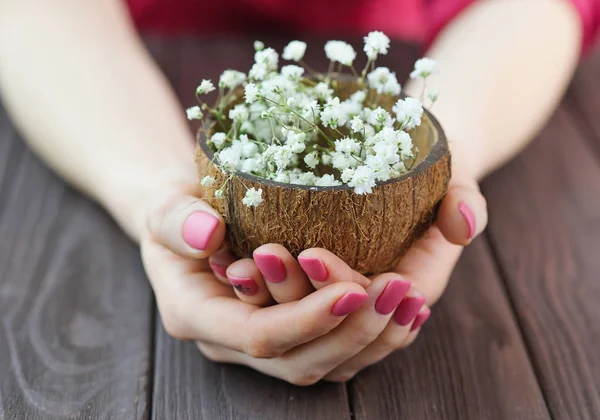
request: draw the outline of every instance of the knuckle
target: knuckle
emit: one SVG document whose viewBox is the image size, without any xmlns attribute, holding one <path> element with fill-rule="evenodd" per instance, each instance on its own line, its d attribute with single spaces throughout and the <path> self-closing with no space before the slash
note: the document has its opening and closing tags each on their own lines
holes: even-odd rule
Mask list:
<svg viewBox="0 0 600 420">
<path fill-rule="evenodd" d="M 149 232 L 156 238 L 160 238 L 164 235 L 165 221 L 166 217 L 176 206 L 178 202 L 176 195 L 170 194 L 166 196 L 163 196 L 149 203 L 149 210 L 146 215 L 146 226 Z"/>
<path fill-rule="evenodd" d="M 393 350 L 397 349 L 401 347 L 406 338 L 406 334 L 382 334 L 378 340 L 380 344 L 377 346 L 383 350 Z"/>
<path fill-rule="evenodd" d="M 223 352 L 219 350 L 212 346 L 201 343 L 198 343 L 197 346 L 201 353 L 208 359 L 213 362 L 217 363 L 221 363 L 227 361 L 223 354 Z"/>
<path fill-rule="evenodd" d="M 352 339 L 355 344 L 360 347 L 365 347 L 370 344 L 378 338 L 378 333 L 371 331 L 369 327 L 365 325 L 358 329 L 353 333 Z"/>
<path fill-rule="evenodd" d="M 258 334 L 256 335 L 251 335 L 246 341 L 244 348 L 244 352 L 248 355 L 254 358 L 261 359 L 268 359 L 273 358 L 278 356 L 282 353 L 273 346 L 268 338 L 262 334 Z"/>
<path fill-rule="evenodd" d="M 168 335 L 174 338 L 182 340 L 189 339 L 189 329 L 187 323 L 176 305 L 163 305 L 159 308 L 160 310 L 163 326 Z"/>
</svg>

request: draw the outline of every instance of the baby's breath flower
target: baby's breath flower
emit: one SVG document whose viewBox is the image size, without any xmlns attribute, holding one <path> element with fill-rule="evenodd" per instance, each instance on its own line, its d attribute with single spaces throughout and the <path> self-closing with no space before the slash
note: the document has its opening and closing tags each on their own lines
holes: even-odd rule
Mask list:
<svg viewBox="0 0 600 420">
<path fill-rule="evenodd" d="M 414 70 L 411 72 L 410 77 L 413 79 L 417 78 L 421 78 L 425 79 L 432 74 L 436 72 L 436 64 L 435 60 L 426 57 L 420 59 L 416 61 Z"/>
<path fill-rule="evenodd" d="M 368 194 L 372 193 L 372 188 L 376 186 L 375 178 L 375 174 L 371 168 L 365 165 L 357 167 L 348 184 L 350 187 L 354 187 L 354 192 L 361 195 L 364 194 Z"/>
<path fill-rule="evenodd" d="M 186 110 L 187 119 L 191 121 L 192 120 L 197 120 L 202 119 L 203 115 L 203 114 L 200 107 L 198 106 L 194 106 L 189 108 Z"/>
<path fill-rule="evenodd" d="M 392 125 L 394 121 L 389 113 L 384 109 L 379 107 L 370 114 L 369 121 L 370 124 L 377 127 L 388 127 Z"/>
<path fill-rule="evenodd" d="M 260 64 L 264 64 L 269 71 L 276 71 L 278 66 L 278 54 L 274 49 L 270 48 L 266 48 L 255 53 L 255 63 Z"/>
<path fill-rule="evenodd" d="M 286 77 L 293 81 L 297 81 L 296 82 L 300 80 L 304 72 L 305 71 L 303 67 L 298 66 L 294 65 L 286 65 L 281 68 L 281 74 Z"/>
<path fill-rule="evenodd" d="M 332 186 L 337 186 L 342 184 L 337 180 L 336 180 L 334 176 L 330 174 L 325 174 L 319 178 L 318 177 L 313 185 L 325 187 Z"/>
<path fill-rule="evenodd" d="M 246 75 L 244 73 L 234 70 L 225 70 L 220 77 L 219 86 L 223 88 L 225 87 L 230 89 L 234 89 L 244 83 L 246 79 Z"/>
<path fill-rule="evenodd" d="M 365 100 L 367 95 L 367 92 L 363 90 L 359 90 L 361 91 L 357 91 L 350 96 L 350 101 L 362 104 Z"/>
<path fill-rule="evenodd" d="M 246 191 L 246 193 L 242 201 L 243 204 L 249 207 L 256 207 L 262 203 L 263 202 L 262 193 L 263 192 L 261 188 L 257 190 L 253 187 Z"/>
<path fill-rule="evenodd" d="M 440 93 L 438 89 L 430 89 L 428 93 L 428 97 L 429 99 L 432 103 L 436 102 L 439 96 L 439 92 Z"/>
<path fill-rule="evenodd" d="M 347 116 L 344 111 L 337 96 L 327 102 L 323 110 L 320 115 L 321 120 L 324 125 L 331 128 L 336 128 L 344 125 L 347 120 Z"/>
<path fill-rule="evenodd" d="M 351 129 L 354 133 L 358 133 L 363 131 L 364 129 L 364 123 L 362 119 L 358 116 L 354 116 L 352 120 L 351 121 Z"/>
<path fill-rule="evenodd" d="M 215 198 L 222 198 L 224 194 L 222 190 L 219 190 L 215 191 Z"/>
<path fill-rule="evenodd" d="M 220 150 L 223 146 L 226 140 L 226 134 L 222 132 L 217 132 L 212 135 L 210 139 L 210 142 L 214 145 L 217 150 Z"/>
<path fill-rule="evenodd" d="M 360 152 L 361 147 L 359 143 L 354 139 L 348 137 L 341 139 L 335 141 L 335 148 L 336 152 L 344 153 L 349 154 L 355 154 Z"/>
<path fill-rule="evenodd" d="M 277 173 L 273 179 L 277 182 L 288 183 L 290 183 L 290 176 L 288 172 L 284 171 L 281 171 Z"/>
<path fill-rule="evenodd" d="M 372 170 L 376 180 L 384 182 L 390 179 L 390 167 L 386 160 L 383 156 L 377 155 L 368 155 L 365 161 L 365 165 Z"/>
<path fill-rule="evenodd" d="M 331 165 L 336 169 L 342 171 L 347 168 L 354 167 L 357 162 L 354 158 L 347 154 L 342 152 L 333 152 L 332 154 Z"/>
<path fill-rule="evenodd" d="M 220 163 L 221 168 L 226 171 L 229 172 L 236 170 L 240 162 L 241 157 L 239 152 L 240 151 L 234 148 L 230 147 L 224 149 L 219 152 L 217 156 Z"/>
<path fill-rule="evenodd" d="M 198 95 L 203 94 L 209 93 L 215 90 L 215 88 L 211 81 L 212 80 L 209 80 L 203 79 L 200 85 L 197 87 L 196 92 Z"/>
<path fill-rule="evenodd" d="M 405 100 L 399 99 L 392 109 L 396 114 L 397 120 L 402 126 L 403 129 L 410 130 L 420 125 L 423 112 L 422 105 L 420 101 L 414 98 L 407 97 Z"/>
<path fill-rule="evenodd" d="M 354 175 L 355 171 L 355 169 L 351 168 L 347 168 L 342 171 L 341 176 L 342 182 L 346 183 L 350 182 L 350 181 Z"/>
<path fill-rule="evenodd" d="M 367 75 L 369 86 L 377 91 L 377 93 L 381 94 L 383 93 L 389 95 L 399 95 L 401 91 L 401 87 L 397 80 L 396 73 L 390 72 L 389 68 L 385 67 L 379 67 Z"/>
<path fill-rule="evenodd" d="M 352 46 L 342 41 L 328 41 L 325 46 L 325 52 L 328 59 L 332 61 L 341 63 L 343 65 L 347 66 L 351 66 L 353 62 L 356 57 L 356 53 Z"/>
<path fill-rule="evenodd" d="M 235 122 L 243 122 L 247 120 L 248 120 L 250 114 L 248 108 L 243 104 L 239 104 L 235 106 L 234 107 L 234 108 L 230 110 L 228 115 L 230 119 L 234 121 Z"/>
<path fill-rule="evenodd" d="M 245 93 L 245 99 L 247 103 L 251 104 L 255 102 L 256 102 L 256 100 L 260 98 L 260 92 L 256 85 L 252 83 L 250 83 L 246 85 L 244 89 Z"/>
<path fill-rule="evenodd" d="M 263 42 L 259 40 L 255 40 L 253 45 L 255 50 L 255 51 L 259 51 L 263 50 L 265 46 Z"/>
<path fill-rule="evenodd" d="M 320 82 L 314 87 L 314 91 L 317 96 L 319 100 L 326 101 L 330 100 L 334 92 L 333 89 L 330 88 L 328 84 L 324 82 Z"/>
<path fill-rule="evenodd" d="M 268 69 L 266 65 L 262 63 L 255 63 L 252 67 L 249 72 L 249 75 L 250 79 L 255 80 L 264 80 L 268 73 Z"/>
<path fill-rule="evenodd" d="M 309 153 L 304 157 L 304 161 L 307 166 L 312 169 L 316 168 L 316 167 L 319 163 L 319 161 L 318 152 L 314 151 L 310 153 Z"/>
<path fill-rule="evenodd" d="M 285 47 L 283 51 L 282 58 L 286 60 L 291 60 L 297 62 L 301 61 L 303 59 L 307 46 L 305 42 L 300 41 L 292 41 Z"/>
<path fill-rule="evenodd" d="M 364 50 L 368 58 L 372 61 L 376 59 L 379 54 L 386 55 L 388 51 L 390 44 L 390 40 L 383 32 L 377 31 L 373 31 L 368 34 L 364 39 L 365 43 Z"/>
<path fill-rule="evenodd" d="M 215 178 L 211 176 L 204 176 L 201 181 L 201 185 L 205 187 L 214 185 L 216 182 Z"/>
<path fill-rule="evenodd" d="M 315 185 L 316 180 L 317 182 L 317 177 L 311 172 L 304 172 L 300 174 L 299 174 L 297 178 L 295 179 L 294 183 L 301 185 Z"/>
</svg>

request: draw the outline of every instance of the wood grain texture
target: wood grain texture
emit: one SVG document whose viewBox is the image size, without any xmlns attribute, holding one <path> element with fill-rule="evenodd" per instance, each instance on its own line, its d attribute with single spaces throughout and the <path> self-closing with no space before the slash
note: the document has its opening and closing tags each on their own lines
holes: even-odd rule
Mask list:
<svg viewBox="0 0 600 420">
<path fill-rule="evenodd" d="M 151 358 L 151 326 L 152 304 L 151 294 L 141 268 L 137 251 L 108 217 L 94 205 L 67 187 L 46 169 L 24 146 L 8 123 L 6 115 L 0 110 L 0 401 L 0 419 L 142 419 L 148 416 L 148 374 Z"/>
<path fill-rule="evenodd" d="M 447 291 L 432 311 L 432 317 L 423 328 L 417 341 L 408 349 L 395 353 L 381 363 L 363 371 L 348 385 L 355 419 L 408 419 L 412 420 L 447 419 L 508 419 L 545 419 L 550 418 L 510 307 L 484 239 L 480 238 L 466 250 L 452 277 Z"/>
<path fill-rule="evenodd" d="M 600 163 L 569 113 L 574 110 L 562 107 L 555 115 L 536 141 L 514 161 L 487 180 L 482 187 L 488 199 L 490 214 L 489 234 L 496 254 L 502 267 L 507 286 L 545 397 L 553 417 L 563 419 L 597 419 L 600 414 L 600 286 L 599 280 L 600 266 L 599 249 L 600 227 Z"/>
</svg>

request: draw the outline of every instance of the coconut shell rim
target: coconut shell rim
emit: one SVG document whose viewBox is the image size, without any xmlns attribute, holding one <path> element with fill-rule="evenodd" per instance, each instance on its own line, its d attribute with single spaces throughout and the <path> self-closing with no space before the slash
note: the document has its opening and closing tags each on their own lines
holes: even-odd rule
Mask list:
<svg viewBox="0 0 600 420">
<path fill-rule="evenodd" d="M 398 182 L 421 175 L 426 169 L 434 165 L 441 159 L 449 153 L 448 145 L 446 135 L 439 122 L 429 110 L 424 107 L 424 114 L 438 134 L 438 139 L 421 162 L 401 176 L 385 181 L 376 183 L 376 187 L 382 186 Z M 344 184 L 337 186 L 315 186 L 285 183 L 272 180 L 236 170 L 233 173 L 238 177 L 259 184 L 299 190 L 322 191 L 352 191 L 354 188 Z M 199 128 L 197 136 L 197 141 L 201 149 L 208 158 L 212 161 L 214 154 L 207 144 L 208 139 L 205 130 Z M 213 118 L 209 122 L 215 122 Z"/>
</svg>

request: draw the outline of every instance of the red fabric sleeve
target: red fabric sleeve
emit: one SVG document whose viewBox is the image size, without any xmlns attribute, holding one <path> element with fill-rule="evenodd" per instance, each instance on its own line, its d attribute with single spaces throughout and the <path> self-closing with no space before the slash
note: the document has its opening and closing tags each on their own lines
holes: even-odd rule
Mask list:
<svg viewBox="0 0 600 420">
<path fill-rule="evenodd" d="M 443 28 L 471 4 L 475 3 L 475 0 L 434 0 L 428 6 L 427 15 L 428 27 L 426 39 L 425 39 L 427 47 L 432 43 Z M 595 42 L 600 31 L 600 0 L 570 0 L 578 11 L 582 25 L 583 36 L 582 53 L 585 55 L 591 49 Z"/>
</svg>

